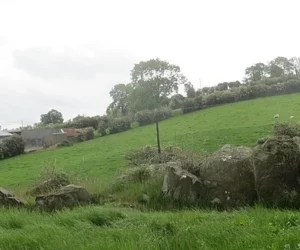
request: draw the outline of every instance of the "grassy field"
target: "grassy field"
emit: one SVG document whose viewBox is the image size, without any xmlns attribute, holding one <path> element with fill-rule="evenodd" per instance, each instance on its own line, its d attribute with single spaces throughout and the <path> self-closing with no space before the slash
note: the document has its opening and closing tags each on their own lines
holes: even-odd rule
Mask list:
<svg viewBox="0 0 300 250">
<path fill-rule="evenodd" d="M 0 249 L 272 249 L 300 249 L 300 212 L 268 210 L 260 207 L 231 212 L 202 211 L 152 212 L 145 212 L 111 206 L 81 208 L 49 215 L 24 211 L 2 210 L 0 214 Z M 258 138 L 268 135 L 274 122 L 273 115 L 279 113 L 281 121 L 289 121 L 291 115 L 295 116 L 295 123 L 300 117 L 300 94 L 288 95 L 254 100 L 217 107 L 170 119 L 160 123 L 162 146 L 175 145 L 191 151 L 213 151 L 228 143 L 238 145 L 253 145 Z M 86 184 L 88 189 L 96 189 L 113 179 L 118 170 L 126 166 L 124 155 L 130 150 L 147 145 L 155 145 L 156 139 L 154 125 L 133 129 L 123 133 L 96 139 L 88 142 L 80 143 L 68 148 L 63 148 L 32 153 L 6 160 L 0 161 L 0 186 L 15 190 L 27 190 L 33 183 L 35 179 L 45 167 L 54 165 L 65 170 L 75 178 Z"/>
<path fill-rule="evenodd" d="M 0 211 L 0 249 L 45 249 L 54 250 L 93 249 L 148 250 L 200 249 L 233 250 L 263 249 L 270 250 L 293 250 L 300 249 L 300 239 L 299 235 L 300 223 L 300 212 L 294 213 L 287 211 L 271 211 L 260 208 L 253 208 L 234 212 L 194 211 L 144 213 L 132 210 L 100 207 L 90 207 L 86 208 L 80 208 L 70 212 L 66 211 L 52 215 L 13 211 Z"/>
<path fill-rule="evenodd" d="M 263 137 L 269 133 L 274 122 L 273 115 L 279 113 L 281 120 L 288 120 L 291 115 L 295 116 L 295 119 L 300 118 L 300 94 L 282 96 L 260 99 L 232 104 L 209 109 L 182 116 L 177 117 L 161 122 L 160 126 L 162 146 L 175 145 L 193 151 L 212 151 L 217 149 L 228 143 L 238 145 L 253 145 L 259 137 Z M 124 155 L 130 150 L 147 145 L 155 145 L 156 141 L 155 129 L 154 125 L 136 128 L 126 132 L 97 139 L 87 142 L 77 144 L 69 148 L 64 148 L 33 153 L 2 161 L 0 161 L 0 182 L 2 186 L 15 188 L 26 188 L 31 184 L 41 171 L 42 168 L 50 164 L 55 164 L 58 168 L 62 168 L 74 175 L 83 179 L 91 176 L 104 180 L 113 176 L 117 170 L 125 166 Z"/>
</svg>

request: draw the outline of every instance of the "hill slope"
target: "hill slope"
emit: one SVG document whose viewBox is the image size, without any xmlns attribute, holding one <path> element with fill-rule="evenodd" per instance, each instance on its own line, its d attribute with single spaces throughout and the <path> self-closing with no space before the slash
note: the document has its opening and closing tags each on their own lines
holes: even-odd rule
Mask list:
<svg viewBox="0 0 300 250">
<path fill-rule="evenodd" d="M 161 138 L 162 146 L 164 147 L 170 144 L 180 146 L 187 149 L 196 151 L 203 150 L 211 151 L 216 149 L 227 143 L 239 145 L 251 145 L 255 143 L 258 138 L 266 135 L 270 132 L 274 114 L 280 114 L 280 120 L 288 120 L 291 115 L 295 116 L 296 120 L 300 115 L 300 94 L 287 95 L 260 99 L 236 103 L 208 109 L 182 116 L 173 118 L 160 123 Z M 25 155 L 2 161 L 0 161 L 0 180 L 1 186 L 17 188 L 22 188 L 32 184 L 33 181 L 45 165 L 54 163 L 60 168 L 64 168 L 72 174 L 81 178 L 92 176 L 101 179 L 105 179 L 112 176 L 117 170 L 125 165 L 124 154 L 132 149 L 147 145 L 155 145 L 156 141 L 154 124 L 149 126 L 141 127 L 122 133 L 101 138 L 95 140 L 74 145 L 73 147 L 42 151 Z"/>
</svg>

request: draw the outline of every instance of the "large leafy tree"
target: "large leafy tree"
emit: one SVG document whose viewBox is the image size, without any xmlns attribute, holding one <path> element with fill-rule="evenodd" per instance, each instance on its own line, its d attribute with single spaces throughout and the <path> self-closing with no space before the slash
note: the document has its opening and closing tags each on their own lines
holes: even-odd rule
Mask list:
<svg viewBox="0 0 300 250">
<path fill-rule="evenodd" d="M 246 81 L 251 82 L 262 80 L 262 79 L 266 72 L 266 65 L 263 63 L 257 63 L 253 65 L 247 68 L 246 67 L 245 73 L 246 77 Z"/>
<path fill-rule="evenodd" d="M 292 70 L 295 75 L 300 75 L 300 57 L 293 57 L 289 59 L 290 63 L 294 66 L 292 66 L 293 70 Z"/>
<path fill-rule="evenodd" d="M 169 97 L 173 92 L 177 93 L 178 91 L 179 85 L 188 83 L 186 77 L 182 74 L 179 66 L 170 63 L 159 59 L 152 59 L 148 61 L 142 61 L 134 66 L 133 70 L 131 72 L 132 85 L 133 89 L 132 98 L 134 109 L 138 109 L 153 108 L 161 106 L 162 101 Z"/>
<path fill-rule="evenodd" d="M 280 77 L 280 76 L 296 74 L 295 62 L 296 63 L 297 63 L 296 58 L 295 61 L 292 59 L 288 59 L 285 57 L 277 57 L 269 63 L 268 68 L 268 73 L 271 78 L 276 77 Z"/>
<path fill-rule="evenodd" d="M 49 113 L 43 114 L 41 116 L 41 123 L 44 125 L 50 124 L 54 124 L 63 123 L 64 119 L 63 118 L 62 113 L 54 109 L 53 109 L 48 112 Z"/>
<path fill-rule="evenodd" d="M 187 83 L 184 85 L 186 94 L 188 98 L 195 98 L 196 96 L 196 91 L 193 85 L 189 82 L 190 83 Z"/>
<path fill-rule="evenodd" d="M 118 84 L 113 87 L 114 88 L 110 91 L 110 95 L 113 100 L 113 101 L 109 106 L 107 110 L 107 113 L 114 114 L 120 113 L 120 114 L 124 116 L 124 115 L 128 114 L 129 110 L 130 98 L 132 92 L 132 88 L 131 84 Z"/>
</svg>

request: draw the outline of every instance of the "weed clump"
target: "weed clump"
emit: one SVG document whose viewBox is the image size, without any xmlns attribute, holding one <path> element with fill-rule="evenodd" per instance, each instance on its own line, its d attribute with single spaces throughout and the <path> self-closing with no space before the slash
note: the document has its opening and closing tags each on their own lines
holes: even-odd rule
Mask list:
<svg viewBox="0 0 300 250">
<path fill-rule="evenodd" d="M 71 183 L 70 178 L 67 173 L 62 170 L 58 169 L 55 164 L 55 162 L 44 162 L 44 168 L 40 175 L 37 179 L 32 190 L 28 194 L 33 195 L 43 194 L 60 189 L 62 187 L 67 185 Z"/>
<path fill-rule="evenodd" d="M 298 123 L 289 123 L 287 122 L 281 123 L 277 122 L 279 123 L 275 123 L 273 127 L 273 134 L 276 136 L 289 136 L 293 138 L 294 137 L 300 137 L 300 124 Z"/>
</svg>

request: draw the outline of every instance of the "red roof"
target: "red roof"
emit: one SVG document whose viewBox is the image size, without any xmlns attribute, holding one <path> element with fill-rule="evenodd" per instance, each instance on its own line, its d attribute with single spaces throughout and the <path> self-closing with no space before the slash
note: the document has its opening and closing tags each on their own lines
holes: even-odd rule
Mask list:
<svg viewBox="0 0 300 250">
<path fill-rule="evenodd" d="M 77 129 L 69 128 L 67 129 L 63 129 L 64 132 L 67 133 L 68 138 L 69 137 L 73 137 L 77 135 L 79 133 L 75 130 Z"/>
</svg>

